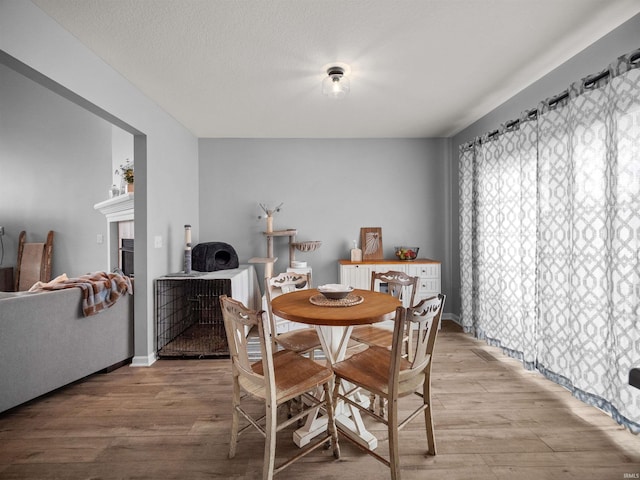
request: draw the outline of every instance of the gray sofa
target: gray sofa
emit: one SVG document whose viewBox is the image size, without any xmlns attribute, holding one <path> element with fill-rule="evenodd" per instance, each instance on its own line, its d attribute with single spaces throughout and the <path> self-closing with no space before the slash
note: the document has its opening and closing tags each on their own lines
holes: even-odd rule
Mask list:
<svg viewBox="0 0 640 480">
<path fill-rule="evenodd" d="M 6 410 L 75 381 L 129 359 L 133 356 L 133 295 L 125 295 L 112 306 L 99 314 L 85 317 L 81 311 L 82 292 L 78 287 L 64 290 L 35 293 L 14 293 L 0 292 L 0 412 Z"/>
</svg>

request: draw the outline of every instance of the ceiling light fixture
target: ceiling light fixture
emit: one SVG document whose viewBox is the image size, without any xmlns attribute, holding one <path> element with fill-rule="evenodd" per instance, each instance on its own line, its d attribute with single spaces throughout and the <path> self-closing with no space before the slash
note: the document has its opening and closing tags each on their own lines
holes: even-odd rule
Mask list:
<svg viewBox="0 0 640 480">
<path fill-rule="evenodd" d="M 322 83 L 322 92 L 330 98 L 335 99 L 342 99 L 350 92 L 350 84 L 349 80 L 345 75 L 345 68 L 335 65 L 327 68 L 327 76 Z"/>
</svg>

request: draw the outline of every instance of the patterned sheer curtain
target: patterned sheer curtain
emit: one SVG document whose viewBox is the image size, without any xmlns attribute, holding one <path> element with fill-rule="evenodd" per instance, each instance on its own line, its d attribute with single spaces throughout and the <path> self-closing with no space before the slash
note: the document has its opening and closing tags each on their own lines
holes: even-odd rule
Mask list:
<svg viewBox="0 0 640 480">
<path fill-rule="evenodd" d="M 606 71 L 571 86 L 562 96 L 543 102 L 536 111 L 460 149 L 460 227 L 462 323 L 466 330 L 522 360 L 527 368 L 535 368 L 548 377 L 570 389 L 577 397 L 609 412 L 620 423 L 636 433 L 640 432 L 640 391 L 628 385 L 628 371 L 640 363 L 640 50 L 621 58 Z"/>
<path fill-rule="evenodd" d="M 537 129 L 535 121 L 526 116 L 521 120 L 503 126 L 498 134 L 486 135 L 473 145 L 462 152 L 460 181 L 461 189 L 461 247 L 463 322 L 465 329 L 522 359 L 530 366 L 535 362 L 535 270 Z M 469 225 L 474 232 L 466 230 Z"/>
</svg>

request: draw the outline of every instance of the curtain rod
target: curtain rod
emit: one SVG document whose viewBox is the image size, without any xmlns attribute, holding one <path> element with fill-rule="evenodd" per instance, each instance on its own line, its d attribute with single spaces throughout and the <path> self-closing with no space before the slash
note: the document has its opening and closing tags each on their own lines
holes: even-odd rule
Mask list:
<svg viewBox="0 0 640 480">
<path fill-rule="evenodd" d="M 584 88 L 587 89 L 593 88 L 599 81 L 611 75 L 608 69 L 596 74 L 592 75 L 583 79 L 582 83 Z M 567 89 L 553 97 L 548 102 L 548 106 L 552 107 L 561 101 L 565 100 L 569 95 L 569 90 Z M 520 123 L 521 119 L 515 119 L 505 123 L 504 130 L 509 130 Z M 539 109 L 535 108 L 528 112 L 527 118 L 532 119 L 536 117 Z M 492 138 L 500 133 L 500 129 L 497 129 L 487 134 L 487 138 Z M 640 53 L 637 57 L 640 58 Z"/>
<path fill-rule="evenodd" d="M 582 81 L 583 88 L 590 89 L 594 87 L 601 80 L 607 77 L 611 76 L 612 71 L 608 68 L 600 72 L 586 77 Z M 550 108 L 569 97 L 569 89 L 567 89 L 548 100 L 547 104 Z M 619 58 L 627 57 L 627 63 L 636 67 L 640 62 L 640 49 Z M 522 119 L 516 119 L 505 122 L 503 129 L 507 131 L 520 124 Z M 533 108 L 526 113 L 526 119 L 534 119 L 538 114 L 538 108 Z M 501 129 L 496 129 L 486 134 L 487 139 L 491 139 L 501 133 Z"/>
</svg>

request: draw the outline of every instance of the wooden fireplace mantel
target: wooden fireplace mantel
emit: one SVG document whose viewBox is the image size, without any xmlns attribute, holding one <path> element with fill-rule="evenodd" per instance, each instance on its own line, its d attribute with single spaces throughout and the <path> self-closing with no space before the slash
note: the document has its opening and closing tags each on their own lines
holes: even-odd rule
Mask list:
<svg viewBox="0 0 640 480">
<path fill-rule="evenodd" d="M 110 272 L 116 267 L 122 268 L 120 253 L 121 243 L 123 238 L 133 238 L 134 204 L 134 192 L 120 195 L 101 202 L 94 205 L 94 209 L 105 215 L 107 222 L 107 268 Z"/>
<path fill-rule="evenodd" d="M 114 222 L 125 221 L 134 219 L 134 192 L 117 196 L 96 204 L 94 205 L 94 209 L 99 211 L 106 216 L 108 222 Z"/>
</svg>

